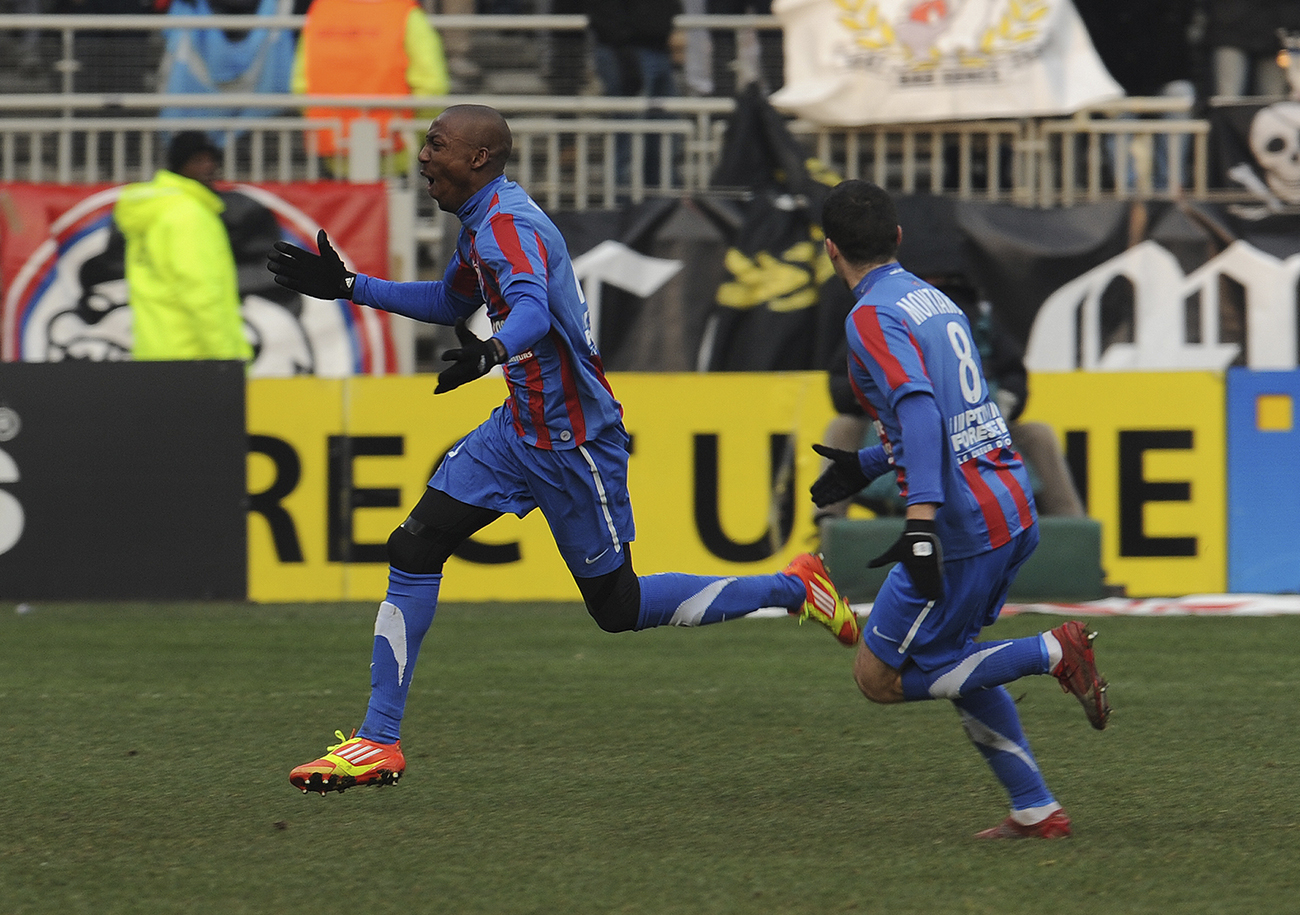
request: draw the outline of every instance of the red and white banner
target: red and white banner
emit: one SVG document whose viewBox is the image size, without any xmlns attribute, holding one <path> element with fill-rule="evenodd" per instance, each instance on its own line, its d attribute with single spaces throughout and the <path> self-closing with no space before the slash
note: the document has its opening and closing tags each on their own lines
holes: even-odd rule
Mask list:
<svg viewBox="0 0 1300 915">
<path fill-rule="evenodd" d="M 264 264 L 273 241 L 283 239 L 314 250 L 317 230 L 324 227 L 346 263 L 356 271 L 384 277 L 388 271 L 386 191 L 382 184 L 362 185 L 323 182 L 219 186 L 227 207 L 225 217 L 238 267 L 245 325 L 256 351 L 250 373 L 255 376 L 311 374 L 329 377 L 394 374 L 397 370 L 396 350 L 387 314 L 342 300 L 328 302 L 295 294 L 274 284 Z M 128 360 L 131 344 L 129 298 L 122 262 L 122 239 L 112 222 L 112 209 L 122 186 L 0 183 L 0 358 L 5 361 Z"/>
<path fill-rule="evenodd" d="M 1178 597 L 1137 599 L 1116 597 L 1083 602 L 1006 603 L 1000 613 L 1001 617 L 1030 613 L 1070 617 L 1141 616 L 1150 617 L 1183 616 L 1221 617 L 1232 616 L 1271 616 L 1300 615 L 1300 597 L 1290 594 L 1200 594 Z M 749 615 L 753 619 L 787 617 L 789 612 L 784 608 L 764 608 Z M 862 619 L 868 616 L 873 605 L 869 603 L 852 603 L 851 608 Z"/>
<path fill-rule="evenodd" d="M 785 86 L 770 98 L 774 107 L 818 124 L 836 126 L 1061 115 L 1125 94 L 1105 69 L 1078 14 L 1069 0 L 774 0 L 771 10 L 782 20 L 785 38 Z"/>
<path fill-rule="evenodd" d="M 1300 599 L 1296 595 L 1274 594 L 1200 594 L 1181 597 L 1140 599 L 1114 598 L 1078 603 L 1053 603 L 1007 604 L 1002 611 L 1003 616 L 1019 613 L 1040 613 L 1071 617 L 1122 616 L 1275 616 L 1300 614 Z"/>
</svg>

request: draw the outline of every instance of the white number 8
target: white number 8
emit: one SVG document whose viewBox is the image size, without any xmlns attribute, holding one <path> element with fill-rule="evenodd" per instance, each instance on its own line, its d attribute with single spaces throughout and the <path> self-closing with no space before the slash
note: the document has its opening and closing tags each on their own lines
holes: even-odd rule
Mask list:
<svg viewBox="0 0 1300 915">
<path fill-rule="evenodd" d="M 954 321 L 947 324 L 947 331 L 950 342 L 959 361 L 959 375 L 963 397 L 969 404 L 977 404 L 983 397 L 983 387 L 981 373 L 974 359 L 974 348 L 970 339 L 960 324 Z"/>
</svg>

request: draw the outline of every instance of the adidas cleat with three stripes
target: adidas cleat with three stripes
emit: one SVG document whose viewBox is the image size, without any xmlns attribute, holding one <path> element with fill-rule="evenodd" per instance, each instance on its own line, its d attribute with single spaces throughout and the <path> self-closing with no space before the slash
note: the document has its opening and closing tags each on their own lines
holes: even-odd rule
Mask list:
<svg viewBox="0 0 1300 915">
<path fill-rule="evenodd" d="M 399 741 L 389 744 L 381 743 L 358 737 L 345 738 L 342 731 L 336 731 L 336 736 L 340 742 L 328 748 L 328 752 L 321 758 L 294 768 L 289 777 L 291 784 L 305 793 L 316 792 L 323 795 L 332 791 L 341 792 L 356 785 L 394 785 L 404 772 L 405 764 Z"/>
<path fill-rule="evenodd" d="M 819 554 L 808 553 L 797 556 L 784 570 L 784 574 L 799 578 L 806 588 L 806 599 L 801 608 L 789 612 L 800 617 L 800 623 L 807 619 L 812 619 L 829 629 L 839 642 L 847 646 L 855 646 L 861 638 L 860 623 L 847 601 L 840 595 L 830 577 L 823 560 Z"/>
</svg>

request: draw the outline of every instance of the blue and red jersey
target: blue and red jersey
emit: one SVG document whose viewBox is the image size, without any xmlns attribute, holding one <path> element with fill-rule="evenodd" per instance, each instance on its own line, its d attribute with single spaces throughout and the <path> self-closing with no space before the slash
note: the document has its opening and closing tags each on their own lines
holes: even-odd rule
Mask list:
<svg viewBox="0 0 1300 915">
<path fill-rule="evenodd" d="M 857 303 L 845 321 L 849 345 L 849 377 L 856 395 L 870 417 L 878 421 L 885 452 L 896 469 L 900 491 L 909 502 L 940 501 L 935 524 L 947 558 L 960 559 L 998 548 L 1035 523 L 1036 514 L 1028 475 L 1020 455 L 1014 450 L 1007 424 L 990 394 L 966 315 L 950 299 L 894 262 L 872 270 L 853 290 Z M 920 453 L 909 463 L 903 427 L 898 414 L 898 403 L 919 392 L 933 398 L 942 425 L 939 461 Z M 929 429 L 917 431 L 933 442 Z"/>
<path fill-rule="evenodd" d="M 509 358 L 503 369 L 509 392 L 502 409 L 509 410 L 514 431 L 529 444 L 544 449 L 572 449 L 621 422 L 622 410 L 609 385 L 591 331 L 587 306 L 561 232 L 520 186 L 501 175 L 475 194 L 457 214 L 462 224 L 455 251 L 440 282 L 397 283 L 358 275 L 353 300 L 428 323 L 451 325 L 486 304 L 494 335 L 504 345 Z"/>
</svg>

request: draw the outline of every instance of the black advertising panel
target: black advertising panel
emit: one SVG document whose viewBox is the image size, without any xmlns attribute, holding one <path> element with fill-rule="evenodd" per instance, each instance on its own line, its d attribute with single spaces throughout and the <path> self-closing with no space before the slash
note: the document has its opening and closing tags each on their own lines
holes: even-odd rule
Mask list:
<svg viewBox="0 0 1300 915">
<path fill-rule="evenodd" d="M 245 599 L 247 591 L 245 372 L 240 362 L 70 362 L 0 364 L 0 600 Z"/>
</svg>

